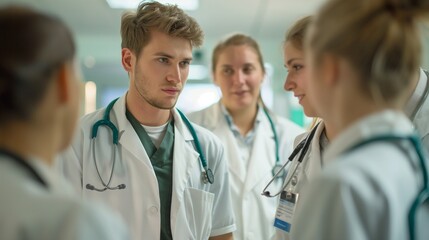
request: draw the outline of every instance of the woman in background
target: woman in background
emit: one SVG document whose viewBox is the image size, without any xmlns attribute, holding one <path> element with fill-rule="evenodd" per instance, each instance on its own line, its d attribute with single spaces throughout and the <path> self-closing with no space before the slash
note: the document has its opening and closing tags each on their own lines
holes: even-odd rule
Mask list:
<svg viewBox="0 0 429 240">
<path fill-rule="evenodd" d="M 51 166 L 55 155 L 69 144 L 73 134 L 78 116 L 80 79 L 75 60 L 75 44 L 68 28 L 57 18 L 36 12 L 25 7 L 9 6 L 0 9 L 0 157 L 0 240 L 33 239 L 47 240 L 54 239 L 128 239 L 123 223 L 112 216 L 103 208 L 97 205 L 82 202 L 71 196 L 71 187 L 55 174 Z"/>
<path fill-rule="evenodd" d="M 213 51 L 212 60 L 212 71 L 215 84 L 220 87 L 222 94 L 221 100 L 207 108 L 189 115 L 192 121 L 210 130 L 221 139 L 224 144 L 227 153 L 230 177 L 230 187 L 237 229 L 234 233 L 234 239 L 238 240 L 251 239 L 274 239 L 275 231 L 272 222 L 268 221 L 274 215 L 278 200 L 261 198 L 261 191 L 273 176 L 277 169 L 275 166 L 281 166 L 292 151 L 294 137 L 301 133 L 302 129 L 290 121 L 276 115 L 265 107 L 260 96 L 261 87 L 265 74 L 264 62 L 257 42 L 250 37 L 242 34 L 234 34 L 218 44 Z M 284 178 L 280 177 L 274 181 L 274 187 L 280 188 Z"/>
<path fill-rule="evenodd" d="M 308 62 L 309 80 L 308 90 L 310 101 L 321 118 L 334 124 L 338 133 L 324 153 L 324 166 L 322 172 L 307 185 L 302 195 L 292 230 L 293 239 L 305 240 L 314 239 L 376 239 L 381 240 L 414 239 L 415 235 L 427 240 L 429 234 L 427 224 L 429 220 L 428 210 L 419 215 L 420 227 L 416 229 L 416 219 L 415 210 L 426 199 L 428 180 L 426 164 L 427 160 L 421 155 L 419 138 L 414 136 L 414 127 L 402 110 L 409 95 L 412 80 L 418 72 L 422 50 L 417 25 L 418 17 L 427 17 L 429 13 L 429 1 L 425 0 L 412 1 L 408 0 L 397 1 L 391 0 L 330 0 L 321 8 L 311 25 L 306 40 L 306 54 Z"/>
</svg>

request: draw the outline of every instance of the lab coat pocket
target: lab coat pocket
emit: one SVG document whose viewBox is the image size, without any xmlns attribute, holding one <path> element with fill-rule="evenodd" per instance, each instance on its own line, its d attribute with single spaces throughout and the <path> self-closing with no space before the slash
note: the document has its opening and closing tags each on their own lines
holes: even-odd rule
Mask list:
<svg viewBox="0 0 429 240">
<path fill-rule="evenodd" d="M 213 193 L 208 192 L 198 189 L 187 187 L 184 192 L 184 204 L 186 215 L 190 230 L 194 233 L 195 240 L 199 240 L 208 239 L 210 235 L 212 223 L 212 214 L 214 197 Z"/>
</svg>

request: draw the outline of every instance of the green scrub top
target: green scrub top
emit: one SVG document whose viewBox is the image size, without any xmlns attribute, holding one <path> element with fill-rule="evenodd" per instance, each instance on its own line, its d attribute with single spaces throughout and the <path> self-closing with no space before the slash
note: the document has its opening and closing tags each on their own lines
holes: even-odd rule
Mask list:
<svg viewBox="0 0 429 240">
<path fill-rule="evenodd" d="M 169 240 L 174 238 L 172 238 L 170 218 L 172 191 L 173 161 L 174 137 L 174 119 L 171 120 L 167 127 L 167 130 L 161 143 L 158 149 L 155 146 L 147 133 L 143 127 L 133 115 L 126 109 L 126 116 L 136 132 L 150 159 L 158 181 L 161 206 L 161 240 Z"/>
</svg>

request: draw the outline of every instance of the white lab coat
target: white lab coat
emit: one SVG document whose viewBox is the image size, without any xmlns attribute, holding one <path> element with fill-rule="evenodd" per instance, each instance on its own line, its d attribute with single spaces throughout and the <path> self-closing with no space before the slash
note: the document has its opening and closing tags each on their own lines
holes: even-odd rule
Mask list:
<svg viewBox="0 0 429 240">
<path fill-rule="evenodd" d="M 39 183 L 30 175 L 28 170 L 12 160 L 6 159 L 8 156 L 0 155 L 0 239 L 5 240 L 34 239 L 32 240 L 76 240 L 111 239 L 109 240 L 129 239 L 125 226 L 120 220 L 118 216 L 114 215 L 101 206 L 91 203 L 85 202 L 73 195 L 73 189 L 51 169 L 43 163 L 35 159 L 29 161 L 29 163 L 43 180 L 47 183 L 47 188 Z"/>
<path fill-rule="evenodd" d="M 285 180 L 284 185 L 288 180 L 289 183 L 285 190 L 300 194 L 298 200 L 298 202 L 301 197 L 301 190 L 309 181 L 320 173 L 322 168 L 322 162 L 320 144 L 320 137 L 325 128 L 324 122 L 322 120 L 317 127 L 317 128 L 310 145 L 306 153 L 303 158 L 302 163 L 298 165 L 298 159 L 301 153 L 301 151 L 297 154 L 290 164 L 289 170 Z M 276 239 L 281 240 L 286 240 L 290 239 L 290 234 L 280 229 L 276 228 Z M 310 132 L 306 132 L 298 136 L 295 141 L 294 146 L 295 147 L 302 141 L 305 139 Z M 290 181 L 294 175 L 297 179 L 297 184 L 294 186 L 292 186 Z M 292 221 L 291 228 L 293 228 L 295 224 Z M 296 169 L 295 174 L 293 174 L 295 169 Z"/>
<path fill-rule="evenodd" d="M 273 218 L 278 202 L 278 198 L 267 198 L 261 195 L 263 189 L 273 176 L 272 171 L 275 164 L 275 144 L 273 138 L 273 134 L 268 118 L 264 117 L 257 127 L 252 150 L 247 169 L 244 162 L 241 160 L 237 143 L 221 109 L 221 103 L 219 102 L 207 108 L 189 115 L 189 118 L 194 122 L 208 129 L 220 138 L 225 147 L 228 157 L 228 167 L 230 175 L 230 186 L 234 212 L 237 226 L 237 230 L 234 234 L 234 240 L 273 239 L 275 235 L 273 224 Z M 280 160 L 283 164 L 292 151 L 293 145 L 293 141 L 297 135 L 303 132 L 301 128 L 287 120 L 277 116 L 272 116 L 275 125 L 279 140 Z M 278 190 L 281 186 L 282 180 L 279 179 L 274 181 L 270 189 Z"/>
<path fill-rule="evenodd" d="M 405 148 L 401 148 L 391 142 L 377 142 L 369 144 L 350 152 L 346 150 L 366 139 L 383 134 L 409 134 L 413 132 L 413 125 L 403 113 L 387 110 L 372 115 L 360 120 L 348 128 L 335 138 L 323 155 L 325 165 L 322 173 L 305 186 L 294 220 L 296 224 L 291 230 L 293 239 L 306 240 L 314 239 L 329 240 L 352 240 L 356 239 L 399 240 L 408 239 L 408 213 L 411 205 L 422 185 L 422 174 L 414 149 L 408 141 L 401 142 Z M 421 239 L 427 239 L 429 233 L 427 227 L 429 220 L 429 215 L 427 211 L 420 220 L 423 227 L 419 228 Z"/>
<path fill-rule="evenodd" d="M 82 197 L 94 199 L 105 202 L 122 215 L 131 230 L 133 239 L 160 239 L 160 203 L 158 182 L 150 160 L 137 134 L 126 117 L 126 99 L 124 94 L 115 104 L 110 114 L 110 119 L 117 127 L 119 131 L 119 144 L 114 172 L 110 186 L 114 187 L 120 184 L 125 184 L 127 188 L 119 190 L 107 190 L 103 192 L 92 191 L 85 188 L 86 184 L 91 184 L 98 188 L 103 186 L 95 168 L 91 140 L 92 127 L 95 122 L 102 119 L 105 109 L 99 110 L 82 118 L 78 134 L 70 148 L 59 158 L 59 167 L 80 193 Z M 211 236 L 229 233 L 235 230 L 228 187 L 229 183 L 223 148 L 218 139 L 213 134 L 198 126 L 194 126 L 209 166 L 214 173 L 215 179 L 214 184 L 204 184 L 201 179 L 202 169 L 198 153 L 194 147 L 194 139 L 176 110 L 172 110 L 175 128 L 175 135 L 173 159 L 173 180 L 170 219 L 172 235 L 174 239 L 207 239 Z M 113 164 L 112 151 L 113 151 L 111 131 L 100 128 L 96 140 L 96 156 L 100 173 L 104 181 L 108 181 Z"/>
</svg>

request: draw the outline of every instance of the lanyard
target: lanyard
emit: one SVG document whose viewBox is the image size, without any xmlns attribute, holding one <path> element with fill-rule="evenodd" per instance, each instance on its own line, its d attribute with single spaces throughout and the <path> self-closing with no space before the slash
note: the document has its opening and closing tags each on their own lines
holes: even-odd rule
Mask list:
<svg viewBox="0 0 429 240">
<path fill-rule="evenodd" d="M 41 185 L 46 188 L 48 187 L 47 184 L 36 170 L 25 160 L 21 157 L 16 154 L 11 152 L 11 151 L 4 149 L 0 149 L 0 155 L 3 155 L 7 157 L 5 158 L 1 158 L 6 160 L 7 159 L 11 161 L 17 165 L 24 169 L 29 173 L 30 173 L 31 177 Z"/>
</svg>

